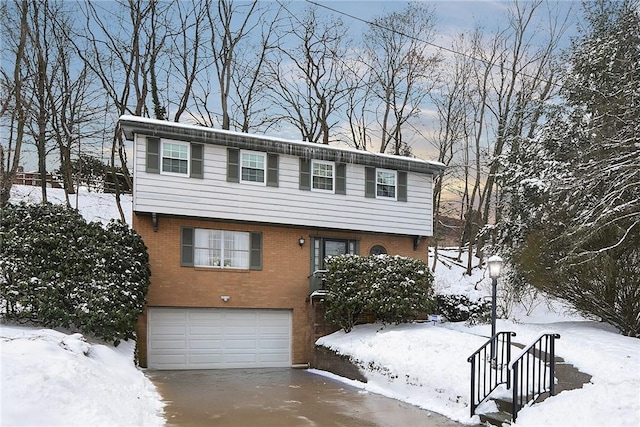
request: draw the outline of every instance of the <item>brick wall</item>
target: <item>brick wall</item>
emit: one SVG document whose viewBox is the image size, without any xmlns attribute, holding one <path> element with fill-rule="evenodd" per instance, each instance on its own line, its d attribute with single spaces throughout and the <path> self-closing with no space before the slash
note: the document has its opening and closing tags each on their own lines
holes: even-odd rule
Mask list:
<svg viewBox="0 0 640 427">
<path fill-rule="evenodd" d="M 292 311 L 292 363 L 297 364 L 308 363 L 311 355 L 310 343 L 316 341 L 316 332 L 309 311 L 310 305 L 308 301 L 311 248 L 311 236 L 318 236 L 360 240 L 360 253 L 366 256 L 373 245 L 383 245 L 389 253 L 427 259 L 427 244 L 424 238 L 414 252 L 412 236 L 395 236 L 367 233 L 351 233 L 312 229 L 202 220 L 189 218 L 158 216 L 158 232 L 153 232 L 151 215 L 134 214 L 133 226 L 141 235 L 149 251 L 152 276 L 147 301 L 147 306 L 246 308 L 287 309 Z M 240 231 L 260 231 L 263 236 L 263 269 L 259 271 L 180 267 L 180 234 L 182 226 Z M 138 350 L 140 365 L 146 367 L 147 311 L 140 316 L 138 323 Z M 302 248 L 297 242 L 301 235 L 306 241 Z M 227 303 L 220 299 L 223 294 L 231 297 Z"/>
</svg>

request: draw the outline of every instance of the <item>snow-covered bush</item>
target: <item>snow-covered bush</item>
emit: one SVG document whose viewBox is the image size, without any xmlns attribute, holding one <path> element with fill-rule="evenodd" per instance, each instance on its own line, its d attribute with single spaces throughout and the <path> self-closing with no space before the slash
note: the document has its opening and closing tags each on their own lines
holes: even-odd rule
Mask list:
<svg viewBox="0 0 640 427">
<path fill-rule="evenodd" d="M 465 321 L 470 324 L 474 324 L 486 322 L 490 319 L 491 311 L 491 305 L 489 301 L 480 299 L 473 301 L 469 299 L 466 295 L 446 295 L 438 294 L 436 297 L 436 313 L 440 314 L 450 322 L 458 322 Z"/>
<path fill-rule="evenodd" d="M 146 248 L 140 236 L 124 224 L 113 221 L 104 228 L 98 223 L 87 223 L 77 211 L 62 205 L 43 204 L 37 205 L 9 205 L 4 206 L 0 227 L 0 295 L 2 314 L 5 319 L 21 322 L 28 322 L 50 327 L 61 327 L 73 329 L 116 343 L 123 339 L 134 338 L 135 322 L 143 307 L 149 283 L 150 272 Z"/>
<path fill-rule="evenodd" d="M 426 264 L 420 260 L 400 256 L 378 255 L 363 257 L 352 255 L 345 255 L 326 259 L 327 271 L 324 277 L 325 287 L 329 292 L 325 300 L 327 319 L 349 333 L 363 312 L 373 312 L 377 319 L 385 323 L 400 323 L 415 319 L 418 315 L 427 313 L 432 302 L 432 294 L 433 276 Z"/>
</svg>

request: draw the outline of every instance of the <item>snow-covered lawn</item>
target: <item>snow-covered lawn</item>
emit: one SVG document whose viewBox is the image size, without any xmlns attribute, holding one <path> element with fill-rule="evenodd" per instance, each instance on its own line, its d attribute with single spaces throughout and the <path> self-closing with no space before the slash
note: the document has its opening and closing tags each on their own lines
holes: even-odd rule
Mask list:
<svg viewBox="0 0 640 427">
<path fill-rule="evenodd" d="M 161 399 L 154 386 L 133 363 L 133 343 L 125 342 L 116 347 L 86 342 L 80 335 L 69 335 L 45 329 L 10 326 L 0 326 L 0 399 L 0 425 L 66 425 L 164 425 Z M 490 325 L 468 326 L 463 323 L 421 324 L 393 326 L 371 325 L 357 326 L 349 335 L 340 332 L 321 338 L 319 342 L 373 368 L 366 372 L 369 380 L 366 384 L 344 380 L 365 390 L 385 395 L 414 404 L 468 424 L 479 421 L 469 417 L 469 365 L 466 358 L 486 341 L 490 331 Z M 509 320 L 498 321 L 498 329 L 517 332 L 516 342 L 528 343 L 542 331 L 558 332 L 562 337 L 556 342 L 556 353 L 581 370 L 593 376 L 591 383 L 577 390 L 563 392 L 539 405 L 524 408 L 519 412 L 517 426 L 640 426 L 640 340 L 621 336 L 604 324 L 569 314 L 557 303 L 552 310 L 540 303 L 533 311 L 514 309 Z M 435 272 L 438 292 L 467 294 L 471 297 L 489 295 L 490 283 L 477 268 L 471 277 L 463 276 L 460 268 L 440 265 Z M 112 195 L 81 193 L 79 206 L 85 218 L 105 221 L 118 215 Z M 12 194 L 14 202 L 27 199 L 38 202 L 38 188 L 17 186 Z M 63 192 L 51 189 L 49 199 L 60 202 L 64 200 Z M 131 198 L 123 202 L 126 215 L 131 216 Z"/>
</svg>

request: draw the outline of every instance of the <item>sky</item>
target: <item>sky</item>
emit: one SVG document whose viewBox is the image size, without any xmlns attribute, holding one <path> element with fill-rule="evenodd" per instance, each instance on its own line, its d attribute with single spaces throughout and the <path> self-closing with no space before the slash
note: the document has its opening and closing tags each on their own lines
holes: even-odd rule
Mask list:
<svg viewBox="0 0 640 427">
<path fill-rule="evenodd" d="M 0 325 L 0 425 L 23 426 L 83 426 L 92 425 L 115 426 L 157 426 L 165 424 L 162 398 L 152 382 L 133 363 L 134 342 L 125 342 L 116 348 L 88 340 L 80 335 L 30 327 Z M 636 427 L 640 425 L 640 339 L 622 336 L 611 327 L 595 319 L 585 319 L 559 303 L 533 299 L 528 304 L 513 307 L 508 318 L 497 320 L 497 331 L 515 331 L 514 341 L 527 344 L 542 332 L 560 333 L 560 338 L 556 342 L 556 354 L 593 378 L 580 389 L 562 392 L 540 404 L 525 407 L 519 413 L 515 426 Z M 348 380 L 323 371 L 313 370 L 308 372 L 337 379 L 368 393 L 377 393 L 415 405 L 469 425 L 478 424 L 478 416 L 469 417 L 469 369 L 467 357 L 486 341 L 491 329 L 489 324 L 470 326 L 462 322 L 450 322 L 397 325 L 360 325 L 347 335 L 340 331 L 319 339 L 318 343 L 349 356 L 362 366 L 374 365 L 385 369 L 364 369 L 367 383 Z M 438 264 L 435 274 L 435 288 L 438 293 L 467 295 L 471 299 L 490 296 L 491 283 L 483 268 L 475 268 L 472 276 L 463 276 L 464 268 L 450 262 Z M 106 222 L 109 216 L 118 217 L 112 195 L 80 191 L 79 207 L 85 219 Z M 11 201 L 38 202 L 38 187 L 14 186 Z M 57 203 L 65 202 L 62 190 L 50 188 L 49 199 Z M 125 198 L 123 206 L 127 216 L 131 216 L 131 202 Z M 482 405 L 480 410 L 490 412 L 494 404 Z M 441 254 L 455 257 L 456 253 L 441 250 Z"/>
</svg>

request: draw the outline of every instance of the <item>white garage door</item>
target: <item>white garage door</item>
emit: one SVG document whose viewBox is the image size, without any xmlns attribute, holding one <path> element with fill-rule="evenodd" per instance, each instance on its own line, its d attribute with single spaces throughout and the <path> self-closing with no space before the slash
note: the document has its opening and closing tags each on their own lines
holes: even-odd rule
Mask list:
<svg viewBox="0 0 640 427">
<path fill-rule="evenodd" d="M 208 369 L 231 368 L 283 367 L 291 367 L 291 312 L 286 310 L 223 309 L 207 308 L 149 308 L 148 317 L 148 367 L 154 369 Z"/>
</svg>

